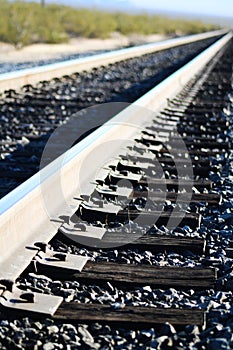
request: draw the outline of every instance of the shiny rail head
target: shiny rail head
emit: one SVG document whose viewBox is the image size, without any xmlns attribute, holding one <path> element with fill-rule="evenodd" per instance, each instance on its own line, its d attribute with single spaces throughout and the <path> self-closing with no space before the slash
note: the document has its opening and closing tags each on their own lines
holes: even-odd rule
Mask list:
<svg viewBox="0 0 233 350">
<path fill-rule="evenodd" d="M 106 65 L 150 53 L 159 51 L 205 39 L 220 36 L 226 34 L 225 29 L 216 31 L 170 39 L 159 42 L 141 45 L 134 47 L 116 50 L 83 58 L 80 58 L 62 62 L 55 63 L 29 69 L 25 69 L 13 72 L 1 74 L 0 77 L 0 92 L 11 89 L 18 89 L 23 86 L 29 84 L 37 84 L 39 81 L 48 80 L 77 72 L 87 70 L 104 65 Z"/>
</svg>

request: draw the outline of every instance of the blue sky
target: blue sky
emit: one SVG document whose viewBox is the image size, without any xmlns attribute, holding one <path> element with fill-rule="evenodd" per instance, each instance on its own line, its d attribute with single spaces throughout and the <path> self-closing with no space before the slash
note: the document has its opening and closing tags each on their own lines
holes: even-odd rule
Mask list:
<svg viewBox="0 0 233 350">
<path fill-rule="evenodd" d="M 187 13 L 200 14 L 222 16 L 233 17 L 233 0 L 130 0 L 130 2 L 138 7 L 143 7 L 149 9 L 154 9 L 174 11 Z M 124 0 L 118 1 L 124 3 Z"/>
<path fill-rule="evenodd" d="M 108 9 L 112 8 L 117 9 L 124 9 L 128 11 L 133 10 L 148 10 L 149 12 L 164 11 L 170 11 L 180 13 L 215 16 L 222 17 L 228 17 L 233 19 L 233 0 L 45 0 L 45 4 L 46 3 L 56 2 L 54 3 L 76 6 L 99 7 Z"/>
</svg>

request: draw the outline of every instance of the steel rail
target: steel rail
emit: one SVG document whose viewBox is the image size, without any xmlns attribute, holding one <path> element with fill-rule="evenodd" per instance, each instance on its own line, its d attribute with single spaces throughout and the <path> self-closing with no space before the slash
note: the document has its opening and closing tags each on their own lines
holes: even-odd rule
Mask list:
<svg viewBox="0 0 233 350">
<path fill-rule="evenodd" d="M 98 146 L 109 140 L 120 140 L 123 134 L 122 147 L 129 144 L 129 140 L 134 138 L 141 126 L 144 128 L 149 122 L 152 114 L 161 110 L 166 105 L 167 100 L 175 96 L 194 75 L 198 74 L 232 38 L 232 33 L 229 33 L 191 61 L 130 106 L 114 117 L 67 152 L 17 188 L 0 200 L 0 280 L 7 278 L 14 281 L 32 260 L 36 252 L 24 247 L 31 246 L 37 241 L 49 242 L 56 233 L 61 224 L 58 219 L 60 215 L 70 215 L 74 213 L 77 207 L 77 200 L 73 197 L 81 195 L 80 186 L 90 193 L 93 189 L 91 183 L 96 166 L 100 168 L 106 160 L 96 158 L 96 162 L 85 179 L 81 179 L 78 185 L 77 180 L 77 171 L 89 154 Z M 61 183 L 66 203 L 56 203 L 57 183 Z M 119 155 L 119 149 L 112 149 L 108 148 L 105 155 L 107 160 Z M 148 109 L 148 113 L 134 113 L 140 107 Z M 49 216 L 44 202 L 51 204 Z M 139 126 L 135 130 L 135 124 Z"/>
<path fill-rule="evenodd" d="M 43 80 L 49 80 L 56 77 L 61 77 L 65 75 L 69 75 L 73 73 L 91 69 L 98 66 L 106 65 L 135 57 L 138 57 L 142 55 L 160 51 L 182 45 L 226 34 L 225 30 L 219 30 L 200 34 L 171 39 L 150 44 L 146 44 L 135 47 L 117 50 L 101 54 L 99 54 L 88 57 L 70 60 L 28 69 L 24 69 L 17 71 L 6 73 L 0 75 L 0 92 L 10 89 L 18 89 L 24 85 L 29 84 L 35 84 Z"/>
</svg>

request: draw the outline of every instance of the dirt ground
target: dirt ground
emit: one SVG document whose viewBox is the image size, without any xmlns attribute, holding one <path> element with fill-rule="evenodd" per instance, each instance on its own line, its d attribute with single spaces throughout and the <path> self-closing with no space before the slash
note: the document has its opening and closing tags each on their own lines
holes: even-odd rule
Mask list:
<svg viewBox="0 0 233 350">
<path fill-rule="evenodd" d="M 5 62 L 11 63 L 12 62 L 24 62 L 31 61 L 44 60 L 56 58 L 61 57 L 64 55 L 75 54 L 98 50 L 111 50 L 124 47 L 130 45 L 140 44 L 147 43 L 164 40 L 166 38 L 161 35 L 139 36 L 138 35 L 124 36 L 118 33 L 113 33 L 111 38 L 102 40 L 100 39 L 93 39 L 79 38 L 71 39 L 69 43 L 61 44 L 36 44 L 24 47 L 20 49 L 15 49 L 13 45 L 8 44 L 4 43 L 0 43 L 0 62 L 4 63 Z"/>
</svg>

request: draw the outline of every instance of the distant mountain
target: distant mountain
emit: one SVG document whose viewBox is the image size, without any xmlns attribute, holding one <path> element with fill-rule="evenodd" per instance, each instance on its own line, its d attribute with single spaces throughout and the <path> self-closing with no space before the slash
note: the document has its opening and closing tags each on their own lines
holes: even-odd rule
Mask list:
<svg viewBox="0 0 233 350">
<path fill-rule="evenodd" d="M 199 20 L 205 23 L 213 24 L 228 28 L 233 28 L 233 18 L 226 17 L 220 16 L 215 16 L 202 14 L 182 13 L 171 11 L 160 11 L 156 14 L 166 16 L 172 18 L 184 18 L 187 20 Z"/>
<path fill-rule="evenodd" d="M 45 0 L 45 3 L 49 4 L 50 3 L 54 3 L 62 5 L 62 4 L 78 8 L 78 7 L 102 9 L 108 11 L 120 10 L 125 12 L 132 13 L 137 13 L 142 12 L 143 4 L 143 0 L 140 6 L 135 6 L 131 0 L 117 0 L 113 1 L 101 0 Z M 219 17 L 215 16 L 201 15 L 189 13 L 184 13 L 169 11 L 165 11 L 153 9 L 149 10 L 145 10 L 144 12 L 149 12 L 150 14 L 154 14 L 161 15 L 173 18 L 184 18 L 188 20 L 200 20 L 205 23 L 215 24 L 226 27 L 233 27 L 233 19 L 228 17 Z M 38 3 L 41 0 L 37 0 Z"/>
<path fill-rule="evenodd" d="M 113 1 L 99 0 L 45 0 L 46 3 L 52 3 L 63 4 L 69 6 L 76 7 L 97 8 L 109 10 L 115 10 L 130 11 L 135 10 L 137 9 L 133 3 L 129 0 L 120 0 L 112 2 Z"/>
</svg>

